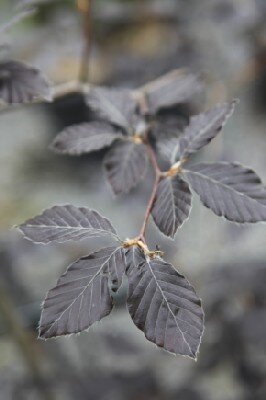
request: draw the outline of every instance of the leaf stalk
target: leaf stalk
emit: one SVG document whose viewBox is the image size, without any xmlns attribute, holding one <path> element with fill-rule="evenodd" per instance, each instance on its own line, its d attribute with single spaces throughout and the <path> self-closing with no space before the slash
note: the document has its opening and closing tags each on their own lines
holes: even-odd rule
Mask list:
<svg viewBox="0 0 266 400">
<path fill-rule="evenodd" d="M 156 156 L 154 151 L 147 139 L 146 139 L 145 143 L 146 147 L 146 150 L 151 162 L 155 172 L 155 179 L 151 194 L 148 203 L 144 217 L 144 219 L 142 227 L 139 234 L 139 239 L 145 243 L 146 243 L 145 238 L 145 233 L 147 224 L 151 213 L 156 196 L 158 185 L 162 176 L 162 172 L 158 164 Z"/>
</svg>

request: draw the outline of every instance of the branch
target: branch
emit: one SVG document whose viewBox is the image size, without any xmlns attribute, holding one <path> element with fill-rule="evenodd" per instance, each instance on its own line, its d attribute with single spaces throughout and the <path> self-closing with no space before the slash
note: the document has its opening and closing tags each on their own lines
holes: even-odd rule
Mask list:
<svg viewBox="0 0 266 400">
<path fill-rule="evenodd" d="M 159 167 L 157 161 L 155 153 L 153 149 L 147 139 L 146 140 L 145 144 L 146 146 L 146 150 L 151 162 L 155 172 L 155 179 L 153 187 L 149 201 L 146 210 L 142 227 L 139 234 L 139 239 L 143 241 L 145 244 L 145 234 L 146 228 L 152 209 L 156 196 L 158 185 L 160 180 L 162 176 L 162 172 Z"/>
<path fill-rule="evenodd" d="M 89 78 L 89 62 L 91 46 L 91 22 L 92 4 L 92 0 L 77 0 L 77 6 L 82 15 L 83 25 L 84 46 L 82 50 L 80 66 L 79 79 L 80 82 L 88 82 Z"/>
</svg>

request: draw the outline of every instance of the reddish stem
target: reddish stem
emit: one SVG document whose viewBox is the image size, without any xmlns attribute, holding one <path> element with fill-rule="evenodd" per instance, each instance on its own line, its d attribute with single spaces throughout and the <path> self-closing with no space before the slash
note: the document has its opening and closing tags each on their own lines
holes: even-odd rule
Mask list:
<svg viewBox="0 0 266 400">
<path fill-rule="evenodd" d="M 151 162 L 155 172 L 155 179 L 153 187 L 151 194 L 146 210 L 144 218 L 144 221 L 139 235 L 139 239 L 143 241 L 145 244 L 145 234 L 146 228 L 152 209 L 156 196 L 158 185 L 162 175 L 162 173 L 158 165 L 157 161 L 156 156 L 151 146 L 148 141 L 147 139 L 146 142 L 146 150 Z"/>
</svg>

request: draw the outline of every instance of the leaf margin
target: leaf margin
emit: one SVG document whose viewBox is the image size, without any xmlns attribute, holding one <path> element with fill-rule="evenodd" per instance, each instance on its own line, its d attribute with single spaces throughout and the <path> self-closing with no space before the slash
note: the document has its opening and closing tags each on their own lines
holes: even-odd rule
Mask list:
<svg viewBox="0 0 266 400">
<path fill-rule="evenodd" d="M 41 305 L 41 314 L 38 326 L 38 339 L 46 341 L 53 339 L 57 339 L 61 337 L 69 337 L 73 335 L 78 335 L 83 332 L 88 332 L 92 326 L 100 322 L 106 317 L 111 314 L 114 304 L 113 298 L 110 286 L 111 274 L 108 265 L 112 257 L 117 251 L 121 251 L 123 248 L 120 246 L 113 246 L 111 247 L 105 247 L 86 255 L 79 258 L 69 264 L 64 272 L 58 278 L 54 287 L 48 290 L 43 301 Z M 101 271 L 105 266 L 108 268 L 107 287 L 109 296 L 110 304 L 110 311 L 108 312 L 90 325 L 88 327 L 77 332 L 68 333 L 64 333 L 47 337 L 45 337 L 45 333 L 49 332 L 52 327 L 62 316 L 69 308 L 73 306 L 79 296 L 82 295 L 91 282 L 92 280 L 88 283 L 84 290 L 72 301 L 71 305 L 67 307 L 67 309 L 63 311 L 59 318 L 56 319 L 49 328 L 48 331 L 41 332 L 42 328 L 42 321 L 44 317 L 44 307 L 46 302 L 49 298 L 50 293 L 59 286 L 59 283 L 62 278 L 66 277 L 68 272 L 76 265 L 80 262 L 93 255 L 98 254 L 105 250 L 110 250 L 113 249 L 109 256 L 101 266 L 98 272 L 94 275 L 92 279 L 99 275 Z"/>
<path fill-rule="evenodd" d="M 83 240 L 83 238 L 81 239 L 69 239 L 61 241 L 55 240 L 49 240 L 45 242 L 39 241 L 31 238 L 27 235 L 24 233 L 22 228 L 23 226 L 28 227 L 25 225 L 29 222 L 33 221 L 38 218 L 43 217 L 46 211 L 51 211 L 56 209 L 57 208 L 64 208 L 69 207 L 80 210 L 84 209 L 87 211 L 92 212 L 95 216 L 95 214 L 99 217 L 105 222 L 110 225 L 110 231 L 106 231 L 106 235 L 109 235 L 115 239 L 116 241 L 121 242 L 121 240 L 118 235 L 115 229 L 112 225 L 109 219 L 103 216 L 97 211 L 93 209 L 91 209 L 87 207 L 80 207 L 74 206 L 71 204 L 66 204 L 62 205 L 56 205 L 49 208 L 44 209 L 42 213 L 39 214 L 32 218 L 27 219 L 26 221 L 19 225 L 17 225 L 13 226 L 13 228 L 18 230 L 22 235 L 25 239 L 33 243 L 45 245 L 47 245 L 51 243 L 63 243 L 71 241 L 75 242 Z M 97 238 L 97 235 L 93 236 Z M 102 234 L 105 235 L 105 233 Z"/>
<path fill-rule="evenodd" d="M 154 345 L 157 349 L 160 348 L 172 355 L 186 357 L 191 359 L 196 362 L 198 358 L 200 347 L 204 333 L 205 329 L 205 314 L 202 305 L 202 300 L 197 294 L 193 286 L 185 276 L 178 272 L 176 268 L 171 264 L 167 262 L 157 255 L 156 259 L 161 261 L 164 264 L 169 265 L 174 272 L 186 281 L 198 299 L 201 313 L 201 323 L 202 323 L 200 335 L 195 353 L 191 355 L 187 354 L 181 354 L 170 351 L 163 347 L 158 345 L 154 342 L 147 338 L 145 331 L 136 325 L 130 312 L 129 309 L 128 310 L 134 324 L 142 333 L 145 337 L 148 342 Z M 125 258 L 130 250 L 134 252 L 137 248 L 139 255 L 140 253 L 145 260 L 145 263 L 148 263 L 147 259 L 152 260 L 148 255 L 144 254 L 142 250 L 137 246 L 133 246 L 127 250 Z M 129 280 L 129 275 L 135 270 L 137 269 L 137 265 L 132 266 L 128 265 L 127 260 L 126 261 L 127 266 L 126 270 L 126 274 Z M 189 344 L 190 351 L 193 353 L 191 349 Z M 150 266 L 150 270 L 152 273 L 152 269 Z M 127 297 L 127 302 L 129 301 Z M 128 309 L 128 303 L 127 304 Z"/>
</svg>

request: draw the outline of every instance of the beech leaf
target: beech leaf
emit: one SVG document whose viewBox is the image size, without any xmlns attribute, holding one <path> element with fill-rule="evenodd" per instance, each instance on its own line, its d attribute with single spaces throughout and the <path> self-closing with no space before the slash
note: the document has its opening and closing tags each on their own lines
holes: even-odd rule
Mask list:
<svg viewBox="0 0 266 400">
<path fill-rule="evenodd" d="M 213 211 L 217 216 L 222 216 L 231 221 L 241 223 L 247 222 L 252 223 L 260 221 L 266 221 L 266 189 L 262 184 L 260 179 L 255 172 L 248 168 L 244 167 L 237 163 L 218 162 L 210 164 L 206 163 L 199 164 L 192 166 L 189 170 L 185 170 L 184 174 L 191 186 L 200 197 L 202 203 Z"/>
<path fill-rule="evenodd" d="M 187 122 L 185 118 L 179 115 L 168 114 L 164 115 L 159 114 L 156 118 L 156 121 L 152 130 L 152 134 L 155 138 L 156 142 L 156 148 L 157 152 L 164 161 L 166 161 L 169 166 L 175 163 L 175 157 L 173 153 L 173 149 L 178 149 L 179 138 L 184 129 L 187 124 Z"/>
<path fill-rule="evenodd" d="M 174 175 L 176 176 L 163 178 L 159 183 L 157 190 L 155 202 L 153 206 L 152 213 L 153 218 L 159 230 L 167 236 L 173 238 L 177 230 L 189 216 L 191 205 L 191 193 L 188 185 L 179 175 Z"/>
<path fill-rule="evenodd" d="M 145 175 L 147 167 L 147 157 L 144 144 L 128 140 L 126 141 L 120 141 L 114 144 L 106 156 L 104 162 L 104 167 L 106 171 L 107 177 L 115 194 L 127 193 L 141 181 Z"/>
<path fill-rule="evenodd" d="M 195 74 L 187 73 L 183 70 L 175 70 L 149 83 L 141 88 L 140 89 L 146 93 L 149 111 L 151 114 L 155 114 L 158 111 L 163 108 L 170 107 L 180 103 L 184 103 L 190 100 L 193 96 L 201 91 L 203 87 L 202 83 L 199 78 Z"/>
<path fill-rule="evenodd" d="M 91 89 L 86 99 L 88 106 L 96 112 L 98 116 L 111 123 L 118 126 L 130 131 L 131 129 L 133 115 L 135 111 L 136 107 L 136 103 L 133 99 L 129 90 L 121 89 L 112 89 L 96 87 Z"/>
<path fill-rule="evenodd" d="M 111 145 L 115 140 L 119 139 L 123 139 L 123 135 L 120 133 L 113 127 L 105 122 L 96 121 L 94 122 L 89 122 L 71 126 L 66 128 L 62 132 L 58 134 L 54 140 L 51 145 L 51 149 L 61 154 L 78 155 L 91 152 L 102 149 Z"/>
<path fill-rule="evenodd" d="M 40 215 L 27 221 L 19 226 L 19 228 L 26 238 L 34 242 L 46 244 L 52 242 L 60 242 L 60 243 L 71 240 L 76 241 L 91 237 L 97 237 L 105 235 L 110 235 L 117 238 L 117 235 L 109 220 L 103 217 L 97 212 L 84 207 L 76 207 L 72 205 L 66 205 L 64 206 L 55 206 L 46 210 Z"/>
<path fill-rule="evenodd" d="M 175 153 L 179 152 L 179 158 L 184 159 L 196 152 L 209 143 L 222 129 L 231 115 L 233 114 L 237 101 L 235 100 L 229 103 L 220 104 L 210 110 L 206 112 L 192 117 L 189 124 L 185 130 L 183 135 L 179 139 L 179 151 L 174 150 Z"/>
<path fill-rule="evenodd" d="M 113 304 L 109 288 L 109 274 L 111 269 L 115 275 L 117 270 L 120 278 L 120 272 L 125 266 L 121 262 L 121 248 L 112 247 L 106 248 L 82 258 L 70 265 L 66 272 L 59 279 L 56 286 L 48 292 L 47 296 L 43 304 L 39 330 L 40 336 L 45 339 L 68 334 L 77 333 L 89 328 L 94 322 L 99 321 L 111 312 Z"/>
<path fill-rule="evenodd" d="M 30 67 L 20 62 L 14 61 L 8 61 L 0 63 L 0 99 L 6 103 L 13 104 L 27 103 L 32 102 L 37 99 L 51 100 L 51 95 L 49 85 L 46 79 L 38 69 Z"/>
<path fill-rule="evenodd" d="M 151 259 L 143 254 L 139 248 L 133 247 L 126 252 L 127 271 L 129 286 L 127 303 L 129 312 L 136 326 L 143 331 L 147 339 L 159 346 L 172 353 L 187 356 L 196 359 L 204 327 L 204 315 L 201 306 L 201 301 L 186 278 L 177 272 L 172 265 L 167 263 L 159 257 Z"/>
<path fill-rule="evenodd" d="M 175 149 L 178 149 L 179 143 L 179 139 L 176 137 L 171 137 L 167 138 L 162 138 L 157 140 L 156 145 L 157 152 L 159 153 L 163 160 L 167 161 L 170 165 L 174 164 L 176 154 Z"/>
</svg>

